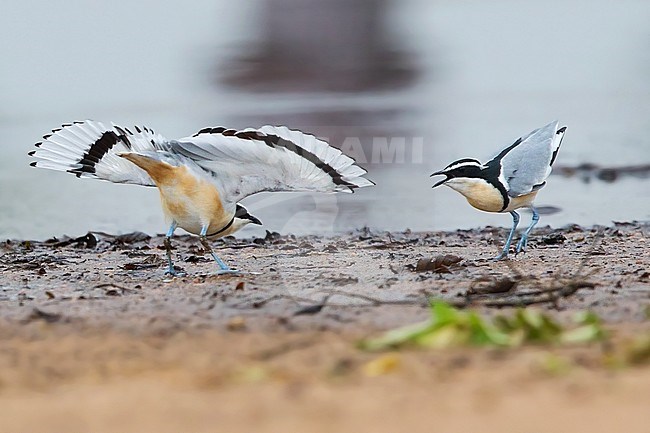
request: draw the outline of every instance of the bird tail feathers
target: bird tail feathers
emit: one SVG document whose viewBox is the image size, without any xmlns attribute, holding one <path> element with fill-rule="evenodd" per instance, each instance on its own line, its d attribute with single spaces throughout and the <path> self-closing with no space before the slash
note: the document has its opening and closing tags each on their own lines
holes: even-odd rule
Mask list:
<svg viewBox="0 0 650 433">
<path fill-rule="evenodd" d="M 43 136 L 43 141 L 36 144 L 37 149 L 28 153 L 34 160 L 30 165 L 41 168 L 68 172 L 80 177 L 101 179 L 117 183 L 128 183 L 150 186 L 154 183 L 144 170 L 119 157 L 119 153 L 128 152 L 154 151 L 164 149 L 166 141 L 162 136 L 145 127 L 135 127 L 135 132 L 113 124 L 109 126 L 97 121 L 87 120 L 64 125 Z"/>
</svg>

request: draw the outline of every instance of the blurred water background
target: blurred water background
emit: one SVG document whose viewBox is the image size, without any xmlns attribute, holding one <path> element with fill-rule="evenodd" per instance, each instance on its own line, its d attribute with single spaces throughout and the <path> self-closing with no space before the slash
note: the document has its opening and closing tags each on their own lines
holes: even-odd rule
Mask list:
<svg viewBox="0 0 650 433">
<path fill-rule="evenodd" d="M 123 233 L 138 230 L 156 234 L 166 230 L 155 189 L 78 179 L 64 173 L 32 169 L 26 154 L 42 135 L 62 123 L 85 118 L 110 121 L 126 126 L 143 123 L 170 138 L 186 137 L 206 126 L 240 127 L 284 124 L 323 136 L 357 158 L 378 185 L 350 195 L 260 194 L 243 202 L 271 230 L 287 233 L 331 233 L 366 226 L 376 229 L 417 230 L 466 228 L 490 225 L 510 226 L 510 216 L 476 212 L 456 193 L 445 187 L 431 191 L 430 173 L 461 157 L 487 158 L 523 134 L 556 119 L 569 126 L 557 164 L 568 168 L 587 163 L 605 167 L 638 166 L 650 163 L 650 1 L 567 0 L 563 1 L 295 0 L 203 1 L 162 3 L 153 1 L 59 2 L 5 0 L 0 15 L 0 147 L 0 238 L 46 238 L 60 234 L 79 235 L 89 230 Z M 553 176 L 536 201 L 560 210 L 542 218 L 541 224 L 607 224 L 614 220 L 650 220 L 650 184 L 645 176 L 600 176 L 608 181 L 589 176 Z M 262 235 L 264 229 L 250 228 L 241 235 Z"/>
</svg>

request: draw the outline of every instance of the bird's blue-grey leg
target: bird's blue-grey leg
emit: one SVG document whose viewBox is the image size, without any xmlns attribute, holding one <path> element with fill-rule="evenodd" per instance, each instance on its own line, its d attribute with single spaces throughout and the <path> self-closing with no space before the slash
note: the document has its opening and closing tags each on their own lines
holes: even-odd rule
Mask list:
<svg viewBox="0 0 650 433">
<path fill-rule="evenodd" d="M 501 253 L 494 258 L 494 260 L 501 260 L 507 258 L 509 251 L 510 246 L 516 229 L 520 219 L 519 214 L 514 211 L 509 212 L 511 213 L 513 220 L 513 225 L 505 244 L 505 245 Z"/>
<path fill-rule="evenodd" d="M 203 226 L 200 235 L 200 241 L 205 250 L 209 252 L 213 258 L 220 268 L 217 274 L 238 274 L 239 271 L 232 269 L 223 261 L 216 255 L 210 246 L 207 237 L 206 239 L 206 234 L 209 226 Z"/>
<path fill-rule="evenodd" d="M 516 249 L 516 254 L 520 253 L 525 251 L 527 245 L 528 237 L 530 233 L 539 220 L 540 218 L 538 213 L 535 208 L 531 206 L 532 214 L 533 212 L 531 223 L 522 236 L 522 237 L 518 243 Z"/>
<path fill-rule="evenodd" d="M 164 244 L 168 261 L 168 270 L 164 273 L 174 276 L 183 276 L 184 273 L 175 271 L 172 258 L 171 243 L 171 238 L 174 232 L 177 227 L 176 221 L 172 221 L 168 231 L 164 240 Z"/>
</svg>

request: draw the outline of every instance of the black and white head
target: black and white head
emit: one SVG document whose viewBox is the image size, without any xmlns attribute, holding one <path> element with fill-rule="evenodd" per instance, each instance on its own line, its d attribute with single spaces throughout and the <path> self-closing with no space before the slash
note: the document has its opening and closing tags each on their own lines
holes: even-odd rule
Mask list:
<svg viewBox="0 0 650 433">
<path fill-rule="evenodd" d="M 433 185 L 432 189 L 443 184 L 453 188 L 463 183 L 472 182 L 478 178 L 483 178 L 484 176 L 483 171 L 486 167 L 478 160 L 471 158 L 463 158 L 451 163 L 442 170 L 432 173 L 431 176 L 444 175 L 446 178 Z"/>
<path fill-rule="evenodd" d="M 506 189 L 499 181 L 499 175 L 498 166 L 494 166 L 481 164 L 477 159 L 465 158 L 456 161 L 450 164 L 444 169 L 434 173 L 432 175 L 442 175 L 446 178 L 438 182 L 433 186 L 434 188 L 440 185 L 445 185 L 453 189 L 463 195 L 474 208 L 489 212 L 501 212 L 507 207 L 509 200 Z"/>
<path fill-rule="evenodd" d="M 232 224 L 233 228 L 232 232 L 236 231 L 244 227 L 249 224 L 262 225 L 262 222 L 257 218 L 248 213 L 247 209 L 241 205 L 237 203 L 236 208 L 235 216 Z"/>
</svg>

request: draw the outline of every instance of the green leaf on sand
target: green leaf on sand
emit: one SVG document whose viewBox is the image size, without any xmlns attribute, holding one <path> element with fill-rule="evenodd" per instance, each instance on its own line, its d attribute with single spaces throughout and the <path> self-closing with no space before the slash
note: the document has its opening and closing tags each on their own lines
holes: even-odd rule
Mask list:
<svg viewBox="0 0 650 433">
<path fill-rule="evenodd" d="M 492 319 L 481 317 L 477 312 L 460 310 L 444 302 L 436 301 L 431 304 L 431 317 L 423 322 L 391 330 L 378 337 L 360 341 L 360 347 L 366 350 L 382 350 L 407 346 L 434 348 L 443 348 L 465 346 L 482 346 L 505 347 L 519 346 L 525 344 L 579 344 L 602 340 L 605 336 L 599 318 L 591 312 L 581 312 L 573 318 L 574 326 L 565 326 L 539 310 L 531 309 L 519 309 L 509 316 L 500 315 Z"/>
</svg>

